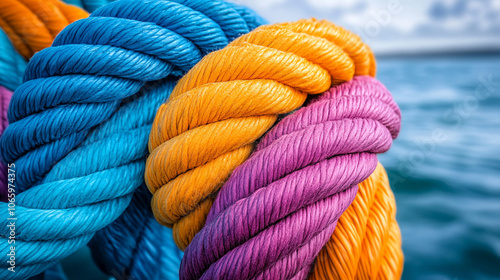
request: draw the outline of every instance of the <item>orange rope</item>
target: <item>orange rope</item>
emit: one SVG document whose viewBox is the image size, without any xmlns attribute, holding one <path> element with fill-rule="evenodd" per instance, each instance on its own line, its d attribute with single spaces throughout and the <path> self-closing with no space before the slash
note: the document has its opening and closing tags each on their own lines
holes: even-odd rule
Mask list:
<svg viewBox="0 0 500 280">
<path fill-rule="evenodd" d="M 50 46 L 58 33 L 69 24 L 79 19 L 87 17 L 88 13 L 81 9 L 75 6 L 69 5 L 57 0 L 0 0 L 0 26 L 10 39 L 17 51 L 27 60 L 31 58 L 35 53 Z"/>
<path fill-rule="evenodd" d="M 169 101 L 161 106 L 157 113 L 150 136 L 149 148 L 151 153 L 147 161 L 145 180 L 153 195 L 152 206 L 156 219 L 162 224 L 173 228 L 175 241 L 181 249 L 186 248 L 196 233 L 203 227 L 213 199 L 232 171 L 249 157 L 255 141 L 271 128 L 276 121 L 278 115 L 288 113 L 302 106 L 308 94 L 321 94 L 333 85 L 352 79 L 354 74 L 371 75 L 375 74 L 375 64 L 370 49 L 355 35 L 327 21 L 303 20 L 298 22 L 261 27 L 237 39 L 226 48 L 209 54 L 181 79 L 172 93 Z"/>
<path fill-rule="evenodd" d="M 314 280 L 325 279 L 397 279 L 401 277 L 403 266 L 403 255 L 401 247 L 401 237 L 399 227 L 395 218 L 396 210 L 395 199 L 390 187 L 386 172 L 380 162 L 373 174 L 359 185 L 359 189 L 355 199 L 348 209 L 343 213 L 330 240 L 323 248 L 317 258 L 310 279 Z"/>
</svg>

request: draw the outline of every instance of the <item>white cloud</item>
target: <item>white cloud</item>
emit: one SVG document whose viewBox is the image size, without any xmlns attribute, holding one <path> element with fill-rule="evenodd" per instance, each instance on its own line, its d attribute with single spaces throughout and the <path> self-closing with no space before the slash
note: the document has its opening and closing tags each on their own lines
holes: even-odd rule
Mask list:
<svg viewBox="0 0 500 280">
<path fill-rule="evenodd" d="M 399 45 L 403 48 L 410 46 L 404 42 L 411 40 L 413 44 L 426 41 L 431 42 L 437 38 L 442 39 L 440 47 L 459 38 L 466 42 L 468 37 L 483 38 L 500 37 L 500 0 L 354 0 L 350 1 L 342 0 L 233 0 L 233 1 L 253 8 L 271 22 L 279 22 L 314 17 L 321 19 L 327 19 L 357 33 L 371 44 L 377 50 L 381 46 L 395 46 Z M 400 13 L 392 13 L 388 6 L 391 3 L 398 3 L 401 9 Z M 478 46 L 487 41 L 483 40 L 476 40 Z"/>
</svg>

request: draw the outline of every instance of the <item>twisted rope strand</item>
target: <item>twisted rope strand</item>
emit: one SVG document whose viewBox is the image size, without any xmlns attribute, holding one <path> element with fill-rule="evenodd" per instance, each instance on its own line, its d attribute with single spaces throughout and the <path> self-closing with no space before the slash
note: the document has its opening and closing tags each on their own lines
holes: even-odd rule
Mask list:
<svg viewBox="0 0 500 280">
<path fill-rule="evenodd" d="M 383 166 L 379 163 L 373 174 L 359 185 L 358 193 L 353 202 L 340 218 L 333 234 L 328 242 L 321 250 L 316 260 L 313 270 L 309 279 L 400 279 L 403 266 L 403 256 L 401 248 L 401 237 L 399 227 L 395 218 L 396 205 L 394 197 L 390 189 L 388 178 Z"/>
<path fill-rule="evenodd" d="M 6 114 L 8 105 L 10 101 L 12 94 L 9 90 L 1 86 L 0 87 L 0 136 L 8 125 L 8 122 Z M 8 198 L 7 178 L 7 174 L 8 170 L 6 165 L 2 162 L 0 162 L 0 201 L 6 202 Z"/>
<path fill-rule="evenodd" d="M 94 12 L 97 9 L 109 3 L 115 1 L 113 0 L 63 0 L 65 3 L 79 7 L 85 10 L 90 13 Z"/>
<path fill-rule="evenodd" d="M 14 277 L 24 278 L 37 273 L 86 244 L 96 233 L 91 245 L 96 261 L 106 273 L 126 271 L 139 279 L 165 279 L 170 269 L 153 270 L 148 269 L 156 259 L 171 261 L 164 256 L 167 247 L 159 236 L 170 236 L 167 228 L 152 226 L 153 215 L 138 205 L 150 198 L 144 194 L 143 174 L 147 149 L 147 139 L 156 110 L 169 96 L 177 76 L 197 63 L 208 51 L 224 47 L 231 39 L 249 31 L 250 26 L 258 25 L 263 21 L 251 12 L 239 13 L 245 9 L 219 1 L 188 0 L 184 1 L 131 0 L 113 2 L 93 13 L 90 17 L 74 23 L 60 32 L 52 46 L 39 52 L 31 59 L 26 72 L 25 81 L 14 94 L 9 112 L 10 125 L 0 140 L 3 160 L 17 164 L 18 188 L 24 190 L 18 197 L 16 216 L 20 220 L 16 252 L 24 257 L 17 260 L 19 270 Z M 125 223 L 138 220 L 145 221 L 146 228 L 141 232 Z M 8 232 L 3 228 L 0 233 L 6 239 Z M 6 269 L 0 273 L 3 278 Z"/>
<path fill-rule="evenodd" d="M 13 41 L 26 41 L 30 42 L 48 39 L 47 33 L 31 32 L 34 24 L 33 20 L 40 20 L 44 22 L 36 22 L 37 26 L 42 23 L 45 25 L 51 34 L 50 43 L 55 35 L 66 25 L 75 20 L 87 15 L 78 10 L 68 6 L 58 1 L 29 1 L 25 2 L 13 1 L 7 1 L 0 4 L 0 25 L 8 30 Z M 0 84 L 10 90 L 15 90 L 21 83 L 26 64 L 25 58 L 17 53 L 7 35 L 2 31 L 0 31 Z M 0 133 L 0 137 L 3 131 L 8 124 L 7 117 L 7 108 L 1 112 L 1 117 L 5 119 L 5 126 Z M 0 184 L 0 192 L 2 193 L 7 191 L 6 181 L 4 179 Z M 31 52 L 28 59 L 35 53 Z M 28 14 L 25 14 L 27 8 L 29 10 Z M 49 47 L 48 43 L 43 47 Z M 1 200 L 6 199 L 2 195 Z M 2 163 L 2 170 L 5 167 Z M 24 6 L 33 4 L 33 6 Z M 21 49 L 25 45 L 21 45 Z"/>
<path fill-rule="evenodd" d="M 304 279 L 310 270 L 316 256 L 329 239 L 328 234 L 332 232 L 338 219 L 354 199 L 358 184 L 368 177 L 375 170 L 377 163 L 376 154 L 387 151 L 400 128 L 400 112 L 386 88 L 369 76 L 357 76 L 352 80 L 335 87 L 307 106 L 288 116 L 265 135 L 250 158 L 234 170 L 231 176 L 219 193 L 209 213 L 205 227 L 196 235 L 186 250 L 181 264 L 180 277 L 186 279 Z M 368 249 L 377 253 L 380 246 Z"/>
<path fill-rule="evenodd" d="M 208 210 L 217 192 L 232 171 L 249 157 L 254 142 L 266 132 L 276 121 L 278 115 L 288 113 L 300 107 L 304 102 L 308 94 L 320 94 L 335 84 L 352 79 L 354 73 L 370 74 L 375 72 L 375 63 L 369 49 L 355 35 L 330 23 L 306 20 L 294 23 L 265 26 L 239 38 L 222 50 L 209 54 L 180 80 L 167 103 L 161 106 L 157 113 L 150 136 L 149 149 L 151 153 L 147 161 L 146 182 L 153 195 L 152 206 L 155 216 L 160 223 L 173 228 L 175 240 L 180 249 L 185 249 L 197 232 L 203 227 Z M 351 58 L 350 54 L 367 58 L 368 62 Z M 352 52 L 349 46 L 352 41 L 359 48 Z"/>
<path fill-rule="evenodd" d="M 50 46 L 58 33 L 69 24 L 79 19 L 88 17 L 88 13 L 77 7 L 69 5 L 57 0 L 3 0 L 0 4 L 0 26 L 9 37 L 17 51 L 27 60 L 31 58 L 35 53 Z"/>
<path fill-rule="evenodd" d="M 17 53 L 9 39 L 7 35 L 0 29 L 0 85 L 13 92 L 22 82 L 22 76 L 26 67 L 26 62 L 22 56 Z M 4 110 L 2 116 L 6 116 L 6 110 Z"/>
</svg>

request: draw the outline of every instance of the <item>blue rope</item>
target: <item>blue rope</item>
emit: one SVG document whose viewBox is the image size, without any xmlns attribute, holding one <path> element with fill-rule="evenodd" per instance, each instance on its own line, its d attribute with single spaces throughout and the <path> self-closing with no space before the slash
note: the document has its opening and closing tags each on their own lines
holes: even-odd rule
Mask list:
<svg viewBox="0 0 500 280">
<path fill-rule="evenodd" d="M 68 280 L 64 273 L 64 272 L 60 263 L 57 263 L 57 264 L 50 267 L 44 272 L 40 274 L 33 277 L 29 278 L 29 280 Z"/>
<path fill-rule="evenodd" d="M 0 278 L 21 279 L 37 274 L 90 242 L 93 257 L 100 268 L 109 275 L 126 273 L 138 279 L 178 279 L 177 271 L 181 255 L 171 240 L 171 230 L 157 224 L 149 208 L 150 197 L 143 178 L 149 133 L 157 108 L 167 99 L 178 77 L 192 67 L 207 53 L 221 48 L 240 35 L 263 23 L 263 20 L 247 9 L 217 0 L 121 0 L 109 4 L 95 11 L 90 17 L 71 24 L 60 33 L 51 47 L 38 52 L 28 64 L 23 83 L 14 94 L 8 113 L 10 124 L 0 140 L 1 154 L 4 162 L 16 162 L 16 189 L 21 192 L 16 197 L 16 274 L 9 274 L 6 261 L 1 263 Z M 8 227 L 1 227 L 0 232 L 2 238 L 0 250 L 8 251 Z M 0 211 L 0 219 L 7 220 L 8 213 Z"/>
<path fill-rule="evenodd" d="M 22 77 L 27 64 L 23 57 L 19 54 L 15 50 L 6 34 L 0 29 L 0 85 L 12 91 L 13 91 L 20 85 L 22 81 Z"/>
</svg>

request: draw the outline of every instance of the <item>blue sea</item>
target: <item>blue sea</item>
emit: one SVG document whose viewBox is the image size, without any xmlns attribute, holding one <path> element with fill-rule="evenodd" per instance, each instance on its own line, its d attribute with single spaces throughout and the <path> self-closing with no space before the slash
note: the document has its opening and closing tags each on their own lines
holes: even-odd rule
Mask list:
<svg viewBox="0 0 500 280">
<path fill-rule="evenodd" d="M 388 171 L 398 208 L 397 218 L 402 232 L 405 261 L 403 279 L 500 279 L 500 55 L 443 56 L 378 59 L 378 77 L 391 92 L 402 110 L 402 131 L 389 152 L 379 158 Z"/>
<path fill-rule="evenodd" d="M 386 166 L 396 197 L 398 209 L 397 217 L 402 232 L 405 261 L 403 279 L 410 280 L 417 279 L 434 280 L 457 279 L 500 279 L 500 59 L 500 55 L 438 56 L 399 58 L 378 58 L 378 77 L 392 93 L 402 111 L 402 130 L 389 152 L 380 156 L 380 161 Z M 86 248 L 63 262 L 68 279 L 106 279 L 90 260 Z"/>
</svg>

